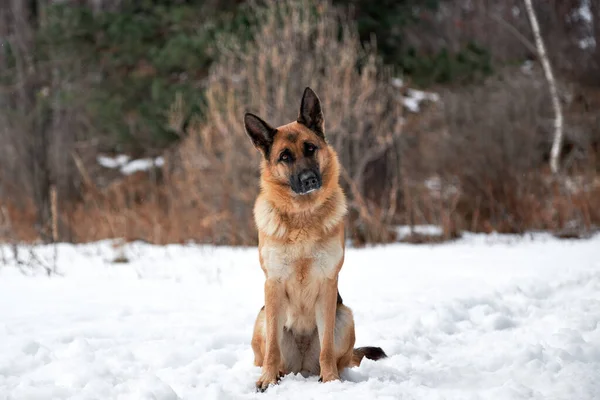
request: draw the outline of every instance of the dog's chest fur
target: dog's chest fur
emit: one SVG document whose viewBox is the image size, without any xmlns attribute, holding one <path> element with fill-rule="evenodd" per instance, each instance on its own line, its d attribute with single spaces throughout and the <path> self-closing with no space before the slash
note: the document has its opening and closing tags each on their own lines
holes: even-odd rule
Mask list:
<svg viewBox="0 0 600 400">
<path fill-rule="evenodd" d="M 297 333 L 311 333 L 316 327 L 315 304 L 323 282 L 328 279 L 335 279 L 339 269 L 339 265 L 342 260 L 344 251 L 340 239 L 337 235 L 319 241 L 307 240 L 283 245 L 279 243 L 270 243 L 268 239 L 261 247 L 261 254 L 265 270 L 269 279 L 277 279 L 284 283 L 286 293 L 285 300 L 286 319 L 284 325 L 289 329 Z"/>
<path fill-rule="evenodd" d="M 286 292 L 284 297 L 286 317 L 284 326 L 297 333 L 312 333 L 316 327 L 315 305 L 323 283 L 327 280 L 336 279 L 344 257 L 343 234 L 343 220 L 346 210 L 343 194 L 340 189 L 327 203 L 315 212 L 300 214 L 294 216 L 284 215 L 270 202 L 263 198 L 259 197 L 255 206 L 255 218 L 260 234 L 260 251 L 261 265 L 268 279 L 275 279 L 283 283 Z"/>
<path fill-rule="evenodd" d="M 333 279 L 337 273 L 337 266 L 343 255 L 343 249 L 341 241 L 337 235 L 319 240 L 312 240 L 308 238 L 295 242 L 283 244 L 266 239 L 261 248 L 261 254 L 268 277 L 286 282 L 292 280 L 301 285 L 307 284 L 314 280 Z"/>
</svg>

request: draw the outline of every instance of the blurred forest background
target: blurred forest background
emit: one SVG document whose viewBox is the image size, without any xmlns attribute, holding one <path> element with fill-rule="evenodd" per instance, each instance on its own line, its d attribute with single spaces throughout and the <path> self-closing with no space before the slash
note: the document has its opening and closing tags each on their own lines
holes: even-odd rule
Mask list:
<svg viewBox="0 0 600 400">
<path fill-rule="evenodd" d="M 554 117 L 548 88 L 538 59 L 523 0 L 336 0 L 332 2 L 303 0 L 263 1 L 223 0 L 2 0 L 0 8 L 0 241 L 89 241 L 115 237 L 157 243 L 195 242 L 236 245 L 254 244 L 257 239 L 252 217 L 252 205 L 257 192 L 259 156 L 243 132 L 243 112 L 253 111 L 275 126 L 295 119 L 304 86 L 312 86 L 324 104 L 326 135 L 343 160 L 342 182 L 350 202 L 346 236 L 356 245 L 397 240 L 396 225 L 434 224 L 443 228 L 438 238 L 408 237 L 412 241 L 453 239 L 465 231 L 518 233 L 544 229 L 562 237 L 580 237 L 600 226 L 600 4 L 593 0 L 533 0 L 542 33 L 557 80 L 565 122 L 559 174 L 551 174 L 548 164 Z"/>
</svg>

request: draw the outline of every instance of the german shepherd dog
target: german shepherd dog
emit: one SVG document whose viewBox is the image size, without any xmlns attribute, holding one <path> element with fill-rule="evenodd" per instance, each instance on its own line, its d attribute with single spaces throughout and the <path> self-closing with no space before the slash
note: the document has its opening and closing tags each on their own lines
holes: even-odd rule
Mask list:
<svg viewBox="0 0 600 400">
<path fill-rule="evenodd" d="M 338 291 L 338 275 L 342 267 L 345 252 L 344 221 L 346 213 L 346 199 L 339 182 L 339 161 L 336 153 L 325 139 L 324 118 L 319 98 L 310 88 L 305 88 L 297 121 L 274 128 L 257 116 L 247 112 L 244 119 L 245 128 L 254 145 L 263 155 L 261 166 L 260 193 L 255 202 L 254 214 L 259 236 L 259 260 L 266 279 L 264 287 L 265 303 L 257 317 L 251 342 L 255 358 L 255 366 L 262 366 L 262 373 L 255 386 L 262 392 L 286 373 L 300 373 L 304 376 L 319 375 L 322 382 L 338 380 L 340 371 L 347 367 L 358 366 L 364 356 L 373 361 L 387 356 L 379 347 L 365 347 L 354 349 L 355 334 L 352 310 L 344 305 Z"/>
</svg>

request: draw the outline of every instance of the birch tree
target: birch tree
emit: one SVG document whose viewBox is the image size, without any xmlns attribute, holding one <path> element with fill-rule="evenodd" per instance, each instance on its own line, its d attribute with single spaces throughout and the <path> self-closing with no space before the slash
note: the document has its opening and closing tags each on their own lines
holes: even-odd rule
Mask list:
<svg viewBox="0 0 600 400">
<path fill-rule="evenodd" d="M 559 158 L 563 137 L 563 116 L 557 88 L 551 65 L 549 60 L 541 34 L 537 17 L 531 0 L 524 0 L 530 22 L 534 36 L 538 55 L 542 65 L 543 69 L 549 88 L 555 115 L 554 126 L 554 136 L 551 150 L 550 163 L 551 171 L 556 174 L 559 168 Z"/>
</svg>

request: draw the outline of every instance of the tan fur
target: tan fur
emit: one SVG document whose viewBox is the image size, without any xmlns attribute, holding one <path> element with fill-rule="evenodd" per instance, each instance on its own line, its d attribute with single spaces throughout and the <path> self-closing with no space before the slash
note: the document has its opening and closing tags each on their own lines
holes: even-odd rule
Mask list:
<svg viewBox="0 0 600 400">
<path fill-rule="evenodd" d="M 324 382 L 338 379 L 341 369 L 361 363 L 353 354 L 355 338 L 352 310 L 338 302 L 338 275 L 343 265 L 345 248 L 344 219 L 346 212 L 346 198 L 339 184 L 339 164 L 337 155 L 323 138 L 301 123 L 293 122 L 276 129 L 270 151 L 260 150 L 270 156 L 261 163 L 261 191 L 254 206 L 254 215 L 259 234 L 259 260 L 265 276 L 265 307 L 259 312 L 255 324 L 252 342 L 256 365 L 262 367 L 262 374 L 256 385 L 260 390 L 275 383 L 280 375 L 288 373 L 319 374 Z M 277 161 L 283 149 L 289 149 L 300 161 L 304 144 L 308 141 L 318 146 L 315 156 L 322 179 L 321 188 L 308 194 L 298 195 L 291 190 L 289 184 L 292 166 Z"/>
</svg>

